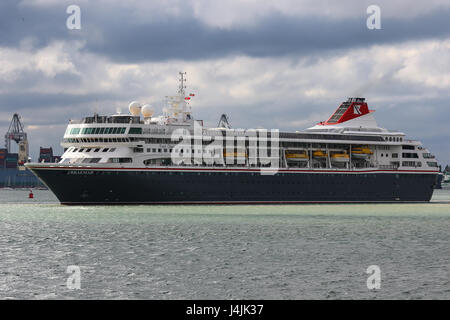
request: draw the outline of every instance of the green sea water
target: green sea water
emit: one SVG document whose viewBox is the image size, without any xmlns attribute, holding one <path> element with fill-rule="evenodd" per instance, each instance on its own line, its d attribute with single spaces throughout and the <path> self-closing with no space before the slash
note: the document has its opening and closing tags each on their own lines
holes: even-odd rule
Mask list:
<svg viewBox="0 0 450 320">
<path fill-rule="evenodd" d="M 28 191 L 0 190 L 0 299 L 450 299 L 450 190 L 436 190 L 430 203 L 406 204 L 208 206 L 61 206 L 50 191 L 34 190 L 35 199 L 28 199 Z M 367 267 L 377 265 L 380 271 L 380 289 L 369 289 Z M 76 266 L 80 272 L 80 290 L 66 283 L 73 275 L 67 272 L 68 266 Z"/>
</svg>

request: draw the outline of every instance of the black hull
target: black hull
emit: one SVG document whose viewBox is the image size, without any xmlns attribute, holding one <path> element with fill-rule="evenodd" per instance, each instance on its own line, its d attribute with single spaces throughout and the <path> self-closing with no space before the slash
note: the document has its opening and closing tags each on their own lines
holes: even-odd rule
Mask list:
<svg viewBox="0 0 450 320">
<path fill-rule="evenodd" d="M 258 171 L 250 171 L 196 170 L 188 171 L 160 169 L 148 170 L 101 169 L 103 170 L 41 168 L 31 168 L 36 175 L 52 190 L 62 204 L 73 205 L 164 204 L 244 204 L 299 203 L 406 202 L 428 202 L 431 198 L 436 180 L 436 174 L 388 172 L 373 170 L 365 173 L 337 172 L 280 172 L 274 175 L 263 175 Z"/>
</svg>

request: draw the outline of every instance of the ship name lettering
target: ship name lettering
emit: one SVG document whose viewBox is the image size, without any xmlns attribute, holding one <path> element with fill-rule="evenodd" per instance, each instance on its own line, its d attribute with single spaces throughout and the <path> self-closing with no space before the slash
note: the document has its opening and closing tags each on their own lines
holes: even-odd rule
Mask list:
<svg viewBox="0 0 450 320">
<path fill-rule="evenodd" d="M 68 173 L 70 175 L 76 175 L 80 174 L 87 175 L 92 175 L 93 173 L 93 171 L 79 170 L 69 170 Z"/>
</svg>

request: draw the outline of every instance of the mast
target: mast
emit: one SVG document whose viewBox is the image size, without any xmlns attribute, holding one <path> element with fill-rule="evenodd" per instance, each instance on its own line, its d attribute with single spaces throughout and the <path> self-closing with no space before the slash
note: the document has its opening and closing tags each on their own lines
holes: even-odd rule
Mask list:
<svg viewBox="0 0 450 320">
<path fill-rule="evenodd" d="M 166 118 L 166 123 L 174 123 L 172 122 L 184 123 L 189 122 L 193 120 L 191 113 L 191 109 L 187 101 L 190 100 L 190 97 L 186 97 L 185 91 L 187 79 L 185 77 L 187 72 L 179 72 L 180 77 L 179 82 L 180 82 L 177 94 L 173 96 L 166 96 L 166 106 L 163 110 Z"/>
<path fill-rule="evenodd" d="M 186 74 L 186 72 L 179 72 L 180 77 L 179 82 L 180 80 L 180 86 L 178 92 L 178 94 L 183 95 L 183 97 L 184 99 L 185 91 L 184 89 L 186 88 L 185 83 L 187 79 L 185 78 Z"/>
</svg>

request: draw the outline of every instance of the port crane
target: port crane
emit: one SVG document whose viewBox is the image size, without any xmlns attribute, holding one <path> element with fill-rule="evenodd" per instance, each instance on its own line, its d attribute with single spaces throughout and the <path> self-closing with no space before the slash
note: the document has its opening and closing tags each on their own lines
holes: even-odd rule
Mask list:
<svg viewBox="0 0 450 320">
<path fill-rule="evenodd" d="M 231 129 L 231 125 L 228 116 L 226 114 L 222 114 L 221 118 L 220 119 L 218 124 L 218 128 L 222 128 Z"/>
<path fill-rule="evenodd" d="M 28 145 L 27 135 L 25 131 L 19 115 L 15 113 L 12 119 L 7 132 L 5 135 L 5 147 L 8 153 L 11 153 L 11 141 L 15 141 L 18 145 L 19 149 L 18 154 L 18 158 L 19 164 L 22 163 L 22 164 L 28 161 L 29 154 Z"/>
</svg>

